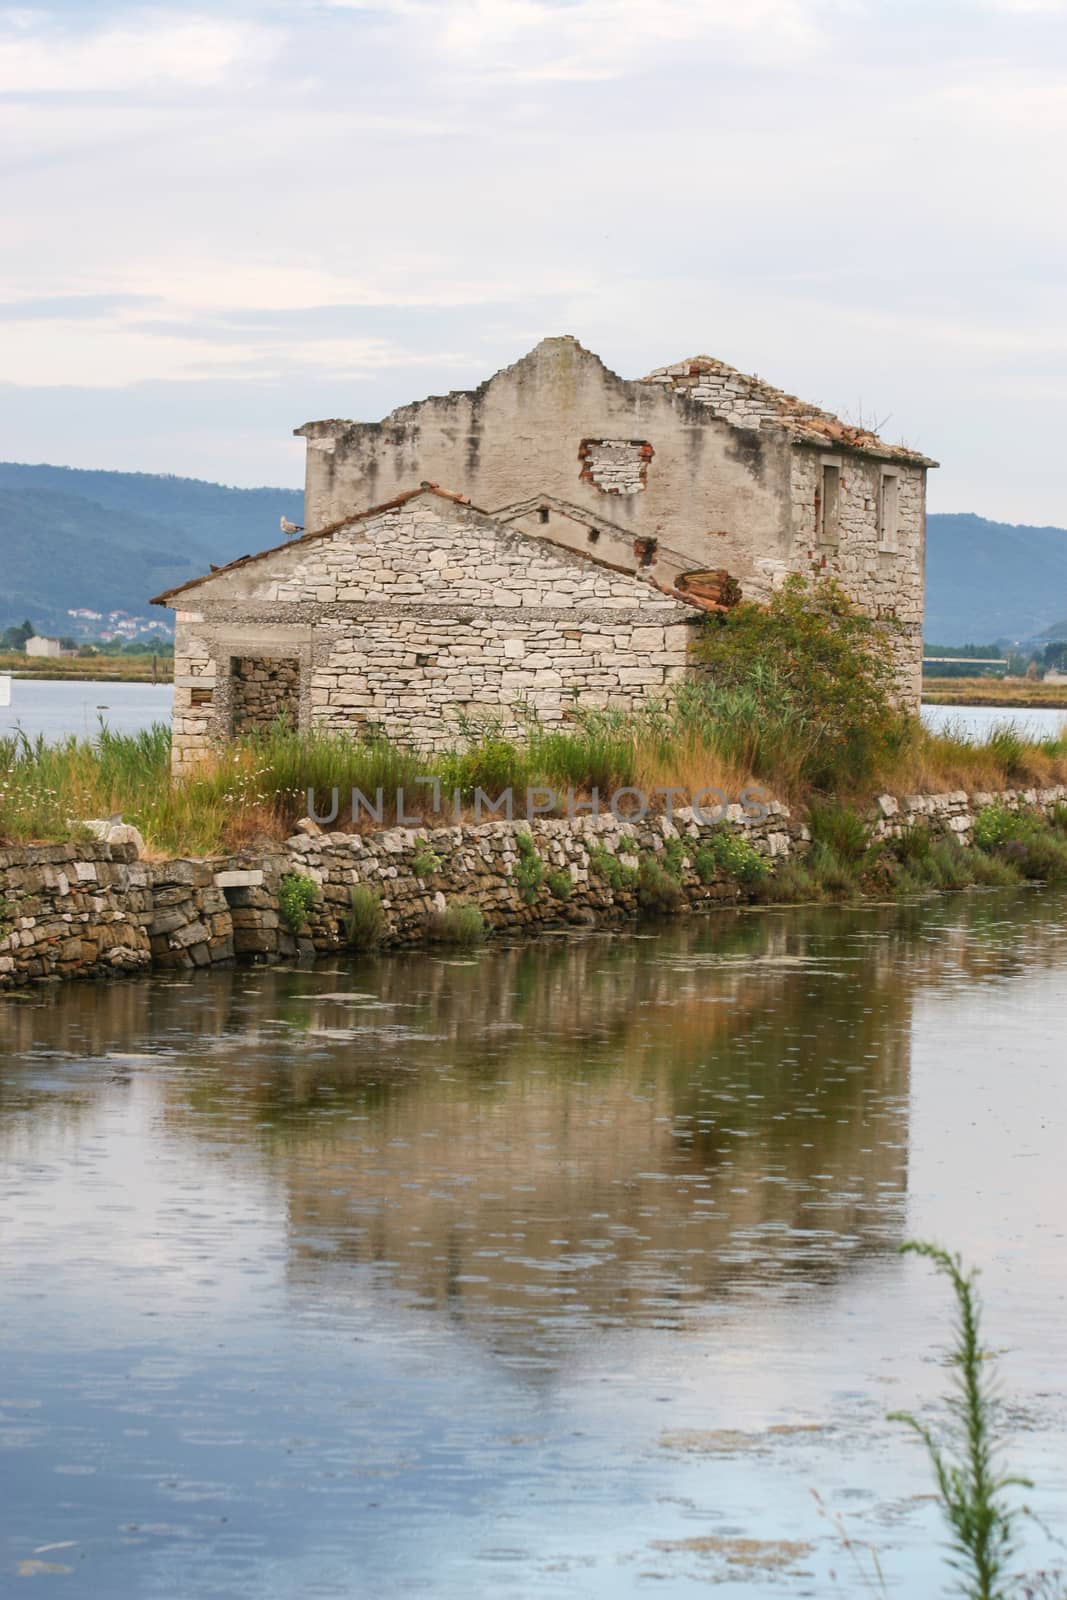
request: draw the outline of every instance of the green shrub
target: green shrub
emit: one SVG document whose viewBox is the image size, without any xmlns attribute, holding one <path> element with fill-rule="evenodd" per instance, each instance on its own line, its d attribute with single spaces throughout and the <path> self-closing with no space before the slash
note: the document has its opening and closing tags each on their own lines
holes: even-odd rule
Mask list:
<svg viewBox="0 0 1067 1600">
<path fill-rule="evenodd" d="M 1019 826 L 1018 814 L 997 801 L 981 810 L 975 818 L 973 833 L 973 842 L 983 850 L 992 851 L 1016 836 Z"/>
<path fill-rule="evenodd" d="M 570 872 L 564 869 L 547 872 L 545 880 L 549 889 L 555 898 L 562 901 L 568 900 L 573 892 L 574 882 Z"/>
<path fill-rule="evenodd" d="M 637 887 L 639 875 L 638 869 L 625 864 L 615 855 L 602 846 L 592 846 L 588 850 L 590 869 L 594 875 L 605 880 L 613 892 L 617 893 Z"/>
<path fill-rule="evenodd" d="M 507 789 L 522 791 L 532 781 L 528 751 L 504 732 L 498 723 L 485 722 L 480 725 L 471 723 L 460 724 L 466 739 L 464 745 L 447 753 L 433 762 L 433 768 L 440 776 L 444 793 L 459 792 L 463 801 L 469 804 L 479 788 L 492 802 Z"/>
<path fill-rule="evenodd" d="M 722 830 L 715 833 L 696 850 L 693 859 L 694 867 L 703 884 L 711 883 L 720 872 L 740 883 L 755 885 L 767 876 L 768 866 L 766 859 L 750 841 L 742 836 L 726 830 Z"/>
<path fill-rule="evenodd" d="M 975 881 L 971 857 L 975 852 L 968 852 L 962 848 L 953 834 L 937 840 L 933 845 L 928 859 L 930 872 L 936 887 L 942 889 L 959 889 L 969 885 Z"/>
<path fill-rule="evenodd" d="M 934 845 L 934 838 L 928 825 L 924 822 L 915 822 L 907 827 L 897 836 L 889 842 L 888 848 L 892 855 L 905 867 L 922 869 L 928 866 Z"/>
<path fill-rule="evenodd" d="M 677 876 L 668 869 L 657 855 L 647 852 L 640 855 L 637 887 L 638 903 L 644 911 L 656 915 L 668 915 L 677 910 L 683 898 L 682 888 Z"/>
<path fill-rule="evenodd" d="M 1067 804 L 1059 800 L 1052 808 L 1048 816 L 1049 826 L 1058 832 L 1067 834 Z"/>
<path fill-rule="evenodd" d="M 1067 881 L 1067 842 L 1050 829 L 1039 825 L 1023 824 L 1015 838 L 1002 847 L 1002 857 L 1016 868 L 1024 879 L 1053 883 Z"/>
<path fill-rule="evenodd" d="M 860 891 L 860 876 L 857 863 L 850 859 L 842 859 L 832 845 L 822 842 L 812 844 L 805 864 L 808 874 L 815 883 L 823 896 L 838 900 L 854 898 Z"/>
<path fill-rule="evenodd" d="M 973 882 L 978 885 L 988 887 L 1009 887 L 1020 883 L 1020 874 L 1018 868 L 1002 857 L 973 849 L 969 854 L 969 862 Z"/>
<path fill-rule="evenodd" d="M 802 862 L 795 860 L 789 860 L 782 864 L 775 873 L 767 875 L 759 884 L 758 897 L 761 902 L 776 904 L 794 904 L 820 901 L 823 897 L 821 886 Z"/>
<path fill-rule="evenodd" d="M 434 912 L 426 921 L 426 936 L 429 941 L 459 947 L 473 947 L 485 942 L 487 930 L 483 914 L 477 906 L 465 903 L 458 903 L 448 907 L 442 912 Z"/>
<path fill-rule="evenodd" d="M 835 800 L 814 800 L 809 809 L 808 821 L 813 844 L 828 847 L 840 863 L 857 865 L 864 861 L 871 844 L 871 828 L 862 816 L 854 809 Z"/>
<path fill-rule="evenodd" d="M 545 875 L 544 863 L 536 848 L 532 836 L 526 832 L 519 832 L 514 840 L 520 857 L 512 876 L 513 880 L 517 886 L 520 898 L 525 905 L 533 905 L 537 900 Z"/>
<path fill-rule="evenodd" d="M 423 878 L 431 877 L 438 871 L 441 865 L 441 858 L 428 846 L 417 851 L 413 857 L 411 863 L 412 869 L 416 876 Z"/>
<path fill-rule="evenodd" d="M 350 947 L 359 950 L 373 949 L 381 942 L 384 926 L 384 915 L 379 895 L 367 885 L 354 885 L 349 892 L 350 908 L 344 920 L 345 934 Z"/>
<path fill-rule="evenodd" d="M 280 914 L 287 927 L 295 934 L 301 933 L 307 924 L 310 911 L 319 897 L 319 885 L 311 878 L 294 871 L 285 874 L 279 882 L 278 897 Z"/>
<path fill-rule="evenodd" d="M 873 623 L 858 612 L 841 588 L 829 580 L 813 583 L 793 575 L 765 608 L 749 602 L 707 619 L 695 651 L 708 670 L 708 682 L 685 696 L 686 703 L 702 694 L 717 719 L 716 748 L 739 767 L 771 780 L 787 779 L 826 788 L 863 783 L 914 734 L 908 719 L 895 709 L 892 699 L 895 677 L 890 623 Z"/>
<path fill-rule="evenodd" d="M 681 882 L 687 862 L 687 853 L 685 843 L 680 838 L 672 838 L 665 841 L 663 851 L 659 859 L 666 870 Z"/>
</svg>

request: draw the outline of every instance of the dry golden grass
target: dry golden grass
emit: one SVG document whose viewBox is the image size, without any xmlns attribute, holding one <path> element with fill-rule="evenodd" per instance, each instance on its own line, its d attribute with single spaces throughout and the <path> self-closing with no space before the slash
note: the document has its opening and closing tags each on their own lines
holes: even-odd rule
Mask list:
<svg viewBox="0 0 1067 1600">
<path fill-rule="evenodd" d="M 971 793 L 1023 787 L 1048 787 L 1067 783 L 1067 745 L 1058 751 L 1050 746 L 996 735 L 984 742 L 969 742 L 948 734 L 934 734 L 924 730 L 881 777 L 882 791 L 896 794 L 931 794 L 961 790 Z"/>
<path fill-rule="evenodd" d="M 673 788 L 683 790 L 686 802 L 704 790 L 719 790 L 735 803 L 745 787 L 762 787 L 748 770 L 722 758 L 716 751 L 693 741 L 677 749 L 665 750 L 658 744 L 651 748 L 638 747 L 636 754 L 635 786 L 649 794 L 657 788 Z"/>
<path fill-rule="evenodd" d="M 64 681 L 92 681 L 171 682 L 173 675 L 173 657 L 142 655 L 137 656 L 61 657 L 29 657 L 20 652 L 0 653 L 0 673 L 13 675 L 18 678 Z"/>
<path fill-rule="evenodd" d="M 937 705 L 964 705 L 997 706 L 1021 708 L 1062 707 L 1067 711 L 1067 685 L 1015 678 L 1009 679 L 985 677 L 963 678 L 930 678 L 923 679 L 923 699 L 925 703 Z"/>
</svg>

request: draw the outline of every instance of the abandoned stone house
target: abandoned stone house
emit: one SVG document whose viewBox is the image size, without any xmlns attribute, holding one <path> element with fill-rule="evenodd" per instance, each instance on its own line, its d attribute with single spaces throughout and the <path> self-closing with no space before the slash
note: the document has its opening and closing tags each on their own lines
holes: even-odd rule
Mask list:
<svg viewBox="0 0 1067 1600">
<path fill-rule="evenodd" d="M 401 407 L 380 423 L 317 421 L 296 430 L 307 442 L 305 529 L 300 538 L 238 561 L 156 598 L 176 611 L 174 763 L 188 771 L 214 743 L 287 715 L 296 723 L 357 730 L 373 726 L 432 749 L 454 742 L 461 719 L 489 712 L 515 728 L 526 704 L 548 724 L 562 722 L 575 704 L 633 706 L 685 674 L 692 623 L 705 611 L 748 598 L 765 601 L 789 573 L 833 575 L 868 616 L 891 622 L 903 696 L 917 701 L 921 674 L 926 471 L 937 464 L 704 356 L 659 369 L 640 381 L 620 379 L 571 337 L 550 338 L 478 388 Z"/>
</svg>

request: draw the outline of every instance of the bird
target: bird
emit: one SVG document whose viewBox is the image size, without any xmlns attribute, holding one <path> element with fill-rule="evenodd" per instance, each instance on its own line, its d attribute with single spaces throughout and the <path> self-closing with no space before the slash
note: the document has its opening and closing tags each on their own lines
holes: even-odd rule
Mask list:
<svg viewBox="0 0 1067 1600">
<path fill-rule="evenodd" d="M 280 529 L 287 538 L 304 531 L 302 526 L 298 525 L 291 521 L 283 514 L 280 518 Z"/>
</svg>

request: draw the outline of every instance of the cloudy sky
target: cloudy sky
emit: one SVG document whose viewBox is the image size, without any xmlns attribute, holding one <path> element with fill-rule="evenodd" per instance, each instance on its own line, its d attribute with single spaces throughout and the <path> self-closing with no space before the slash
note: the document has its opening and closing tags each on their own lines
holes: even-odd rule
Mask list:
<svg viewBox="0 0 1067 1600">
<path fill-rule="evenodd" d="M 376 419 L 399 402 L 475 383 L 549 333 L 572 332 L 628 377 L 690 354 L 710 353 L 939 457 L 932 508 L 1067 525 L 1063 443 L 1067 395 L 1065 154 L 1067 150 L 1067 0 L 257 0 L 159 6 L 67 3 L 0 9 L 0 458 L 195 474 L 234 483 L 299 483 L 303 453 L 291 427 L 322 415 Z"/>
</svg>

